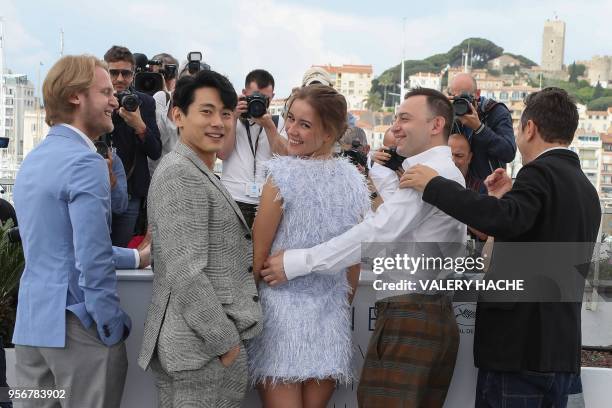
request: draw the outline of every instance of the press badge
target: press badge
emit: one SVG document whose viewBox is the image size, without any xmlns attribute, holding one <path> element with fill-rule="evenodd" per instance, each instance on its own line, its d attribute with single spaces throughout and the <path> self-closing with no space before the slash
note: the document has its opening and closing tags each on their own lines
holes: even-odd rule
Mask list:
<svg viewBox="0 0 612 408">
<path fill-rule="evenodd" d="M 246 183 L 245 187 L 246 187 L 245 193 L 248 197 L 257 198 L 261 196 L 263 185 L 262 183 L 250 182 L 251 183 Z"/>
</svg>

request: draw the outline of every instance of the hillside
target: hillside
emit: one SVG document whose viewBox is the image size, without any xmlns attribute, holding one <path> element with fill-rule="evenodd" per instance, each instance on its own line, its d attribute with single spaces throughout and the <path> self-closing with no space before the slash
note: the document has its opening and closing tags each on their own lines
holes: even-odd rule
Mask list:
<svg viewBox="0 0 612 408">
<path fill-rule="evenodd" d="M 471 60 L 473 68 L 485 68 L 489 60 L 496 58 L 504 54 L 517 58 L 521 63 L 521 67 L 529 68 L 538 64 L 523 56 L 509 53 L 505 53 L 503 48 L 486 39 L 480 38 L 468 38 L 452 48 L 446 53 L 436 54 L 422 60 L 406 60 L 404 65 L 405 73 L 405 79 L 418 72 L 427 72 L 440 73 L 447 65 L 454 66 L 460 66 L 462 59 L 462 53 L 468 50 L 468 44 L 470 49 Z M 385 105 L 393 104 L 392 98 L 388 94 L 388 92 L 397 92 L 398 90 L 391 91 L 391 85 L 400 83 L 401 63 L 386 70 L 372 82 L 372 86 L 369 97 L 374 99 L 379 98 L 381 103 L 384 96 L 388 96 Z"/>
</svg>

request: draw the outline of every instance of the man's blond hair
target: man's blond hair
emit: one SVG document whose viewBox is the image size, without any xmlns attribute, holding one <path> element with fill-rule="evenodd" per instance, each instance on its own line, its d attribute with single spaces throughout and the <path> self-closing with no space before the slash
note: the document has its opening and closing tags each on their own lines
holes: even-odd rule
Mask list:
<svg viewBox="0 0 612 408">
<path fill-rule="evenodd" d="M 74 95 L 88 90 L 92 86 L 96 67 L 100 67 L 108 71 L 108 67 L 106 63 L 91 55 L 69 55 L 63 57 L 55 63 L 49 71 L 43 83 L 43 98 L 46 114 L 45 122 L 50 126 L 62 123 L 69 123 L 72 121 L 76 105 L 69 102 L 69 98 Z"/>
</svg>

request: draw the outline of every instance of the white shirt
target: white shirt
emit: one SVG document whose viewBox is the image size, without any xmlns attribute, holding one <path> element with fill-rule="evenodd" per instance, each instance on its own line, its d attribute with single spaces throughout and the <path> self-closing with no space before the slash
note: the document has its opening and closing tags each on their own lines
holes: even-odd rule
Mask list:
<svg viewBox="0 0 612 408">
<path fill-rule="evenodd" d="M 291 279 L 314 272 L 334 274 L 342 269 L 361 262 L 361 242 L 391 243 L 396 242 L 465 242 L 467 234 L 466 226 L 430 204 L 423 202 L 421 193 L 413 189 L 398 189 L 389 199 L 382 204 L 374 214 L 344 233 L 324 243 L 309 249 L 301 249 L 287 250 L 284 254 L 284 267 L 287 278 Z M 402 166 L 407 169 L 416 164 L 424 164 L 436 170 L 441 176 L 457 182 L 465 187 L 465 180 L 453 162 L 450 148 L 446 146 L 437 146 L 419 154 L 405 159 Z"/>
<path fill-rule="evenodd" d="M 168 116 L 168 111 L 171 101 L 167 97 L 165 91 L 159 91 L 153 95 L 156 105 L 155 114 L 156 112 L 156 122 L 159 130 L 161 143 L 162 143 L 162 150 L 160 158 L 157 160 L 148 159 L 148 164 L 150 175 L 152 176 L 161 159 L 168 153 L 173 150 L 179 138 L 176 125 Z"/>
<path fill-rule="evenodd" d="M 246 128 L 242 122 L 238 119 L 236 129 L 236 137 L 235 146 L 229 157 L 223 161 L 221 180 L 224 185 L 234 199 L 237 201 L 250 204 L 259 204 L 259 197 L 255 197 L 247 196 L 246 189 L 249 184 L 255 182 L 263 185 L 265 181 L 265 172 L 262 163 L 272 158 L 272 153 L 266 133 L 264 129 L 255 123 L 250 124 L 250 131 L 253 151 L 257 145 L 256 156 L 256 172 L 254 175 L 254 157 L 251 148 Z M 279 115 L 279 120 L 277 128 L 280 133 L 284 126 L 283 118 Z"/>
<path fill-rule="evenodd" d="M 79 129 L 71 125 L 64 123 L 58 125 L 63 126 L 64 126 L 72 130 L 77 133 L 80 137 L 84 139 L 90 149 L 91 150 L 95 152 L 97 150 L 92 140 Z"/>
<path fill-rule="evenodd" d="M 389 200 L 391 196 L 399 187 L 399 179 L 396 173 L 389 168 L 381 165 L 377 163 L 373 163 L 369 171 L 369 175 L 378 193 L 384 201 Z"/>
</svg>

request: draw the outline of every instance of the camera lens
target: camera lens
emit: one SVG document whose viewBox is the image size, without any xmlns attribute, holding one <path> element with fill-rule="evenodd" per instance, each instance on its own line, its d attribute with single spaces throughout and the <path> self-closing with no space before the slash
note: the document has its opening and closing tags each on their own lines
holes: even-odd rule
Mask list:
<svg viewBox="0 0 612 408">
<path fill-rule="evenodd" d="M 126 110 L 130 112 L 134 112 L 138 109 L 139 105 L 139 100 L 137 96 L 135 95 L 130 94 L 125 96 L 121 99 L 121 104 Z"/>
<path fill-rule="evenodd" d="M 470 104 L 468 100 L 461 98 L 459 99 L 455 99 L 453 102 L 453 106 L 454 112 L 456 116 L 462 116 L 470 112 Z"/>
<path fill-rule="evenodd" d="M 253 100 L 249 103 L 248 108 L 248 112 L 249 116 L 256 118 L 262 117 L 266 112 L 267 108 L 264 102 L 260 100 Z"/>
</svg>

